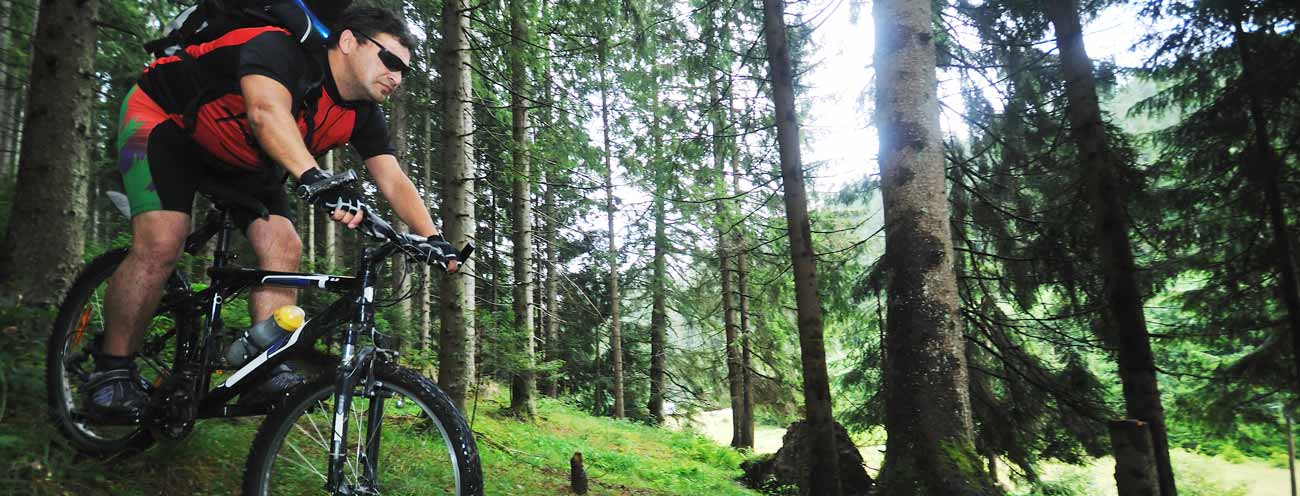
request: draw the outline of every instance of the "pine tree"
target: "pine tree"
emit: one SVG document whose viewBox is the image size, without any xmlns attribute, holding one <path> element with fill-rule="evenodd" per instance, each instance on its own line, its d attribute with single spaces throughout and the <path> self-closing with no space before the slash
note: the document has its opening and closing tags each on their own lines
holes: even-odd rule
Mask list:
<svg viewBox="0 0 1300 496">
<path fill-rule="evenodd" d="M 83 241 L 81 233 L 85 220 L 85 200 L 89 154 L 93 136 L 90 120 L 95 84 L 93 68 L 96 33 L 94 23 L 97 1 L 43 0 L 35 33 L 27 108 L 15 195 L 0 262 L 0 299 L 32 306 L 54 305 L 71 283 L 82 263 Z M 47 146 L 52 143 L 62 143 L 66 146 Z"/>
</svg>

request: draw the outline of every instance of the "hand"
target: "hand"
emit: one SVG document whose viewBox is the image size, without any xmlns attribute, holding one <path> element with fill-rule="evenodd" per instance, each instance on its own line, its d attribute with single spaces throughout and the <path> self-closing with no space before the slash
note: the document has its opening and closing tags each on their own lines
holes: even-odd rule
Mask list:
<svg viewBox="0 0 1300 496">
<path fill-rule="evenodd" d="M 418 257 L 428 264 L 438 263 L 444 265 L 448 272 L 457 272 L 459 267 L 459 254 L 441 234 L 428 238 L 412 235 L 407 236 L 413 241 L 414 247 L 418 252 Z"/>
<path fill-rule="evenodd" d="M 339 186 L 321 192 L 311 201 L 314 205 L 330 213 L 332 220 L 345 224 L 351 229 L 357 228 L 365 217 L 360 199 L 352 189 L 344 186 Z M 317 168 L 313 167 L 303 173 L 299 179 L 300 184 L 304 186 L 311 185 L 329 179 L 329 175 Z"/>
</svg>

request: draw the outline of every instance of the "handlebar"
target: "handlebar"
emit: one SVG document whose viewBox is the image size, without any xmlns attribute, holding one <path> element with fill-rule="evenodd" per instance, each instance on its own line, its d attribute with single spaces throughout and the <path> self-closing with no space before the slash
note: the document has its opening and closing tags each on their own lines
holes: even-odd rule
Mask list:
<svg viewBox="0 0 1300 496">
<path fill-rule="evenodd" d="M 428 240 L 424 237 L 412 234 L 400 233 L 387 221 L 375 213 L 375 209 L 362 201 L 360 207 L 366 215 L 358 229 L 363 233 L 369 236 L 392 244 L 398 249 L 410 257 L 415 258 L 421 254 L 418 245 Z M 359 179 L 354 170 L 346 170 L 310 185 L 302 185 L 298 187 L 297 192 L 301 199 L 310 204 L 323 192 L 350 185 Z M 475 250 L 474 243 L 468 242 L 459 251 L 457 255 L 463 264 Z M 445 270 L 447 266 L 444 260 L 436 260 L 437 264 Z"/>
</svg>

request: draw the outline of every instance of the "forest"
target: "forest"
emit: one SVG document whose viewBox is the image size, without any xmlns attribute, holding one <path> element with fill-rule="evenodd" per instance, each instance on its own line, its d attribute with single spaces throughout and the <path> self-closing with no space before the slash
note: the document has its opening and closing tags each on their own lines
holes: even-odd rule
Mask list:
<svg viewBox="0 0 1300 496">
<path fill-rule="evenodd" d="M 702 419 L 715 418 L 729 460 L 721 482 L 771 495 L 1150 495 L 1295 493 L 1291 425 L 1300 389 L 1300 128 L 1300 4 L 1290 0 L 621 0 L 355 0 L 400 12 L 417 41 L 405 81 L 383 107 L 398 160 L 450 243 L 478 249 L 457 274 L 397 261 L 385 269 L 377 329 L 406 365 L 432 377 L 466 415 L 499 400 L 501 429 L 540 428 L 559 410 L 662 430 L 700 431 Z M 143 47 L 188 5 L 182 0 L 0 0 L 0 440 L 5 492 L 47 494 L 107 491 L 94 482 L 60 483 L 76 462 L 44 422 L 44 352 L 54 312 L 87 260 L 131 242 L 131 224 L 109 195 L 124 189 L 117 154 L 122 103 L 153 56 Z M 349 274 L 362 252 L 363 238 L 291 198 L 306 272 Z M 363 173 L 361 190 L 385 218 L 395 218 L 356 154 L 345 147 L 318 157 L 320 169 Z M 1275 485 L 1216 483 L 1214 475 L 1242 470 L 1237 462 L 1267 466 Z M 210 247 L 176 267 L 201 284 L 212 261 Z M 309 316 L 333 297 L 304 290 L 298 298 Z M 1106 459 L 1101 490 L 1082 469 Z M 510 457 L 485 457 L 485 472 L 509 470 Z M 230 307 L 226 327 L 247 328 L 249 316 Z M 687 489 L 628 490 L 609 494 L 689 494 Z M 238 236 L 239 265 L 257 259 Z M 822 121 L 831 110 L 853 116 L 850 123 Z M 200 197 L 193 214 L 196 226 L 210 205 Z M 525 448 L 494 439 L 503 454 Z"/>
</svg>

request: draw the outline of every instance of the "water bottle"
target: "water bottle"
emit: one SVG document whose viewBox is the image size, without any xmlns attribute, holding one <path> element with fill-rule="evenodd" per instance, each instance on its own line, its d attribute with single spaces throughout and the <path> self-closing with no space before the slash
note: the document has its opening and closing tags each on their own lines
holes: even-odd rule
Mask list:
<svg viewBox="0 0 1300 496">
<path fill-rule="evenodd" d="M 272 317 L 254 325 L 241 337 L 233 342 L 226 350 L 225 359 L 230 366 L 237 368 L 242 366 L 250 359 L 256 356 L 276 342 L 287 337 L 301 326 L 305 317 L 303 309 L 295 305 L 285 305 L 274 312 Z"/>
</svg>

